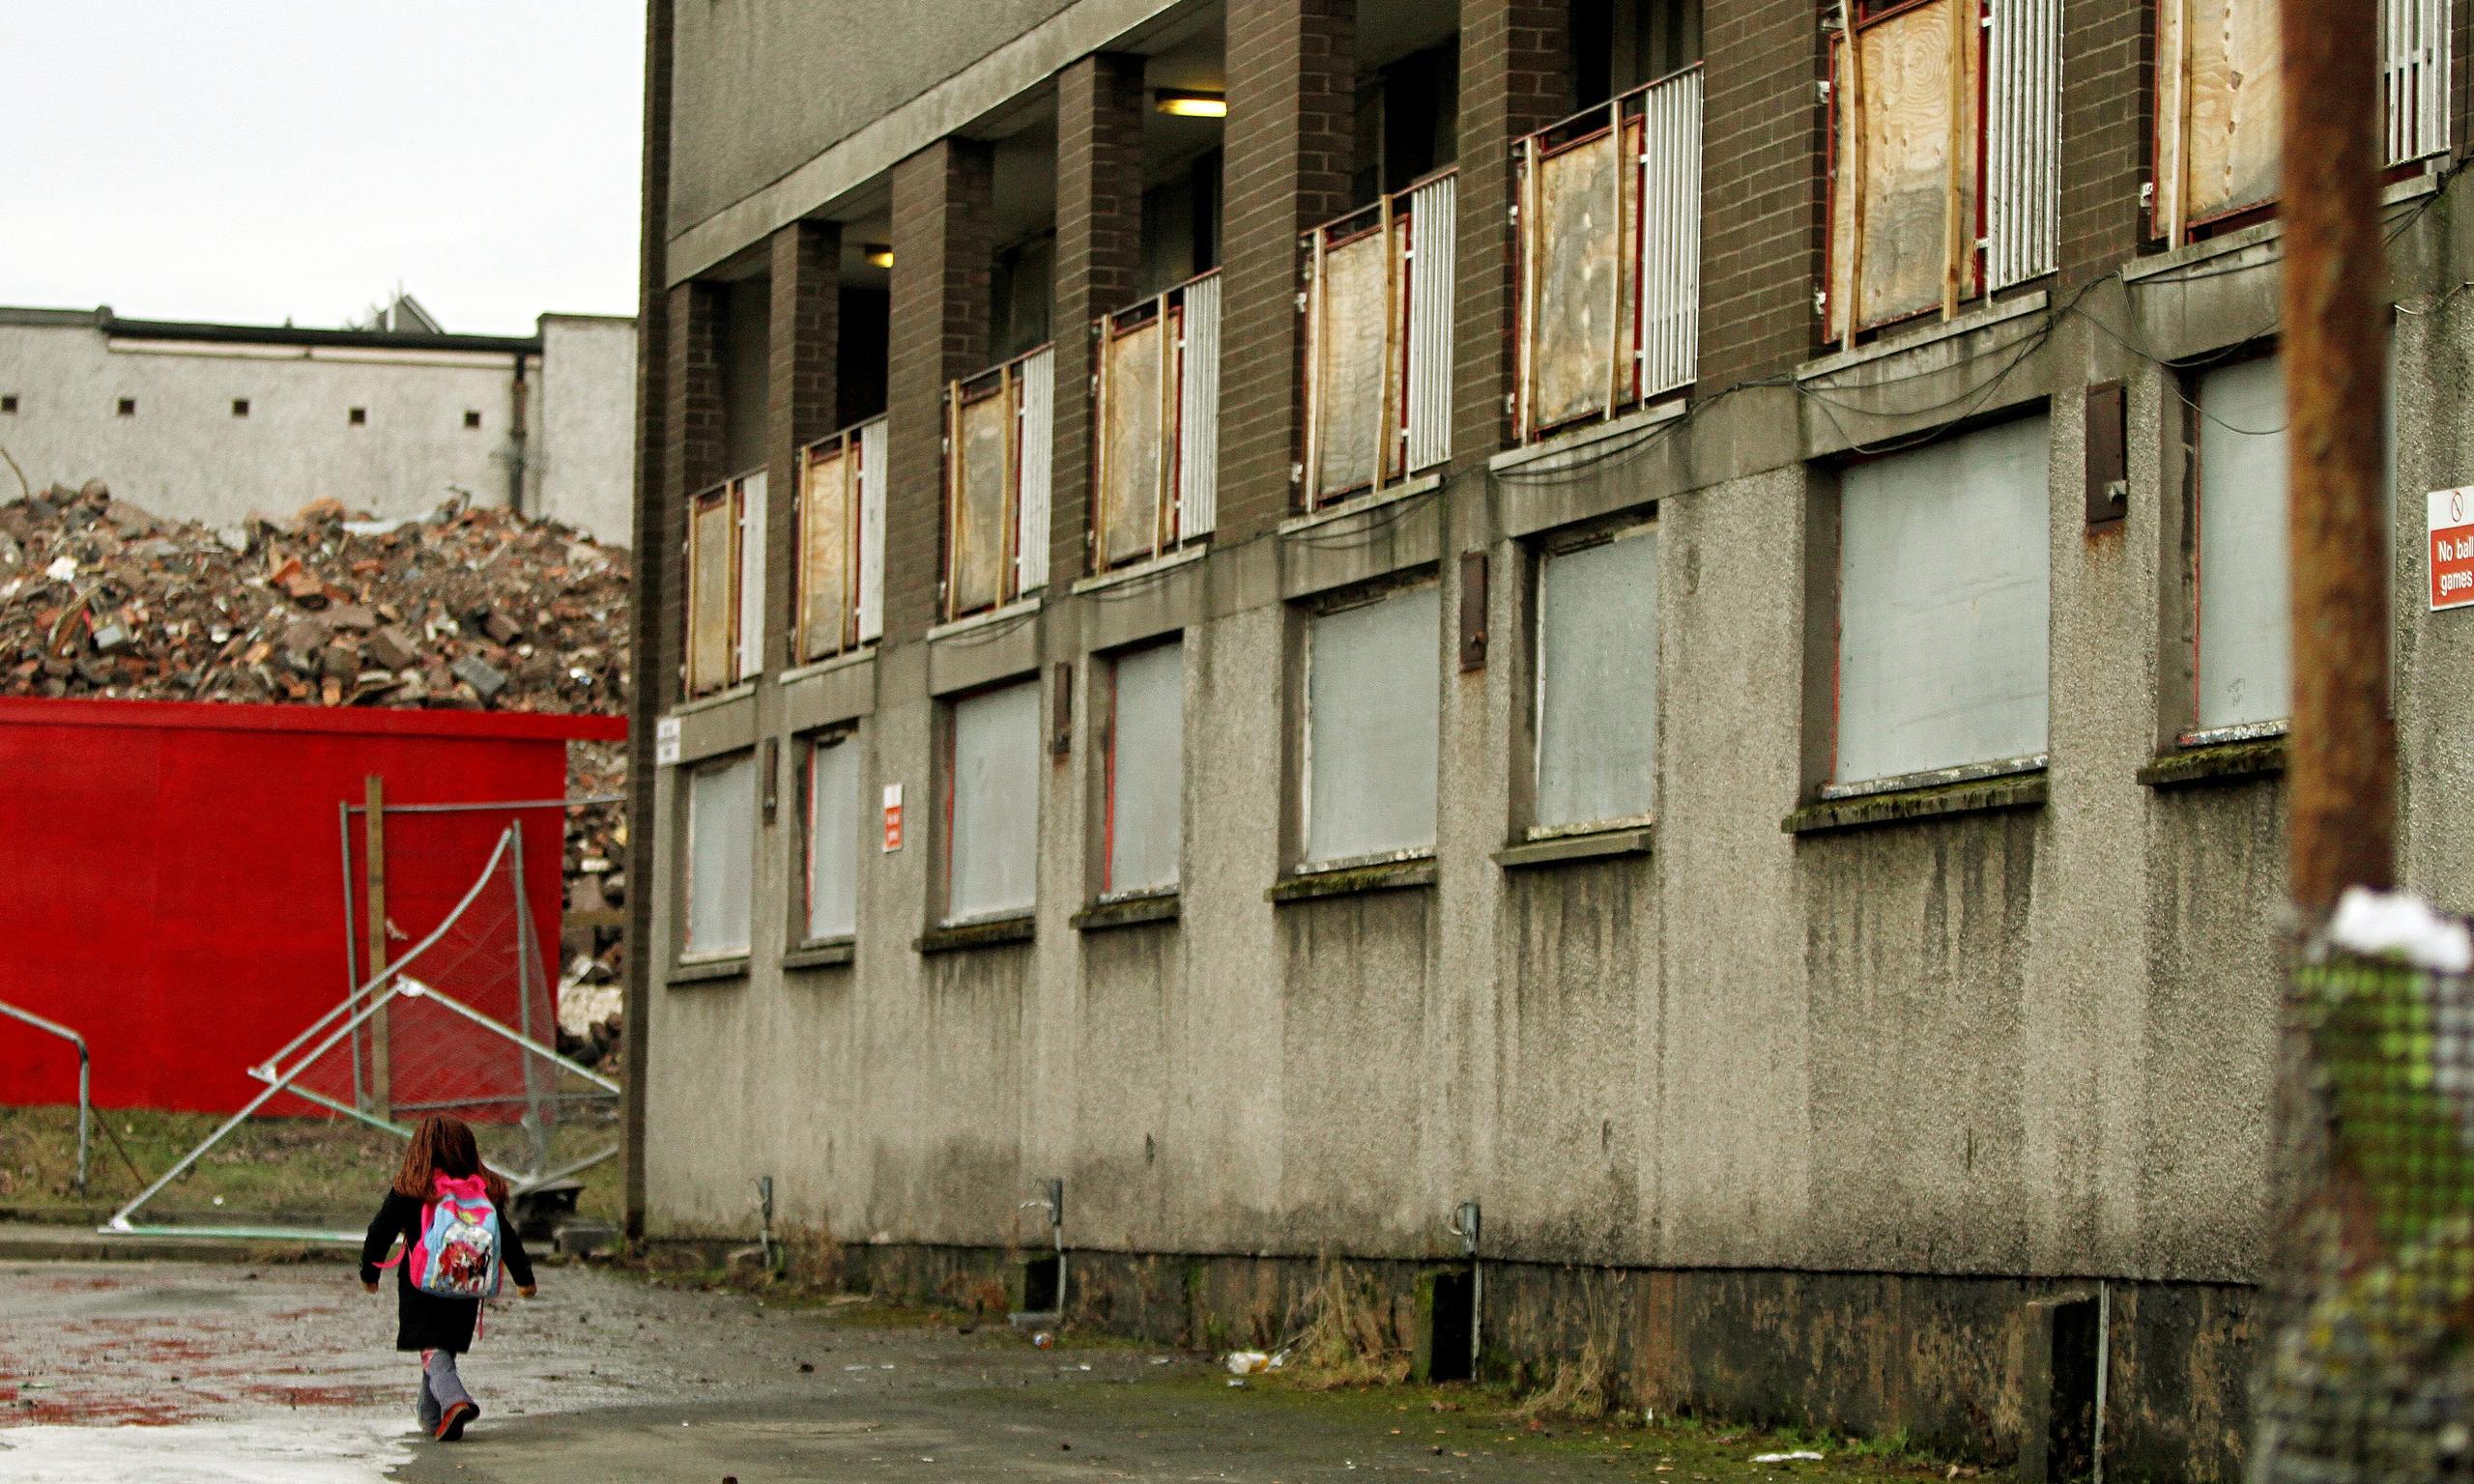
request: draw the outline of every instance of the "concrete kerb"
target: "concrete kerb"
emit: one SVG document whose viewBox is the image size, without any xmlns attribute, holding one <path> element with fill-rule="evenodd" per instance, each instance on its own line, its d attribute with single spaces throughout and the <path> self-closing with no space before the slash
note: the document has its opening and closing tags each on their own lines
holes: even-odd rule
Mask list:
<svg viewBox="0 0 2474 1484">
<path fill-rule="evenodd" d="M 247 1263 L 312 1261 L 336 1254 L 332 1246 L 314 1242 L 153 1236 L 103 1236 L 90 1223 L 75 1225 L 25 1222 L 0 1222 L 0 1262 L 52 1261 L 130 1263 L 175 1261 Z"/>
</svg>

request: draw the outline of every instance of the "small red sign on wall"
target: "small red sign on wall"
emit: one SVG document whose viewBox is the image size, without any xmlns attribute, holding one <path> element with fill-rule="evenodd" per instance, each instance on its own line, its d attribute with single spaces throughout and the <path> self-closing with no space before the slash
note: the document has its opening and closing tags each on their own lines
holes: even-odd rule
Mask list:
<svg viewBox="0 0 2474 1484">
<path fill-rule="evenodd" d="M 882 797 L 882 850 L 889 853 L 901 849 L 903 842 L 903 786 L 900 783 L 884 785 Z"/>
<path fill-rule="evenodd" d="M 2474 490 L 2460 488 L 2430 493 L 2428 508 L 2428 541 L 2430 606 L 2433 612 L 2474 605 Z"/>
</svg>

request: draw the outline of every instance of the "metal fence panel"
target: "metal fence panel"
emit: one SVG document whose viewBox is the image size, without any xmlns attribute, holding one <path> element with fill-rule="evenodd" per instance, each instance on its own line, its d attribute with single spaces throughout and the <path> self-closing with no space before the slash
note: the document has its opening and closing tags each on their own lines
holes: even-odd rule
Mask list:
<svg viewBox="0 0 2474 1484">
<path fill-rule="evenodd" d="M 1181 540 L 1208 533 L 1216 528 L 1222 282 L 1216 274 L 1194 281 L 1185 291 L 1178 461 L 1179 499 L 1177 533 Z"/>
<path fill-rule="evenodd" d="M 1990 287 L 1999 290 L 2053 271 L 2057 265 L 2057 138 L 2060 27 L 2058 0 L 1990 0 L 1989 65 L 1986 80 L 1987 188 L 1987 250 Z"/>
<path fill-rule="evenodd" d="M 1640 202 L 1641 392 L 1651 398 L 1691 384 L 1697 373 L 1697 327 L 1700 293 L 1700 258 L 1703 73 L 1696 68 L 1648 89 L 1645 94 Z"/>
<path fill-rule="evenodd" d="M 1405 473 L 1448 463 L 1451 454 L 1453 336 L 1456 262 L 1456 176 L 1444 175 L 1409 192 L 1408 318 Z"/>
<path fill-rule="evenodd" d="M 1018 472 L 1017 593 L 1027 593 L 1044 587 L 1048 579 L 1051 471 L 1053 449 L 1053 351 L 1046 347 L 1023 357 L 1018 370 L 1020 409 L 1017 446 Z"/>
<path fill-rule="evenodd" d="M 887 420 L 880 417 L 862 426 L 859 431 L 859 510 L 858 637 L 861 643 L 880 639 L 883 631 L 886 476 L 889 448 Z"/>
<path fill-rule="evenodd" d="M 2409 163 L 2448 150 L 2451 140 L 2449 82 L 2453 50 L 2451 0 L 2382 0 L 2382 17 L 2386 161 L 2392 165 Z"/>
</svg>

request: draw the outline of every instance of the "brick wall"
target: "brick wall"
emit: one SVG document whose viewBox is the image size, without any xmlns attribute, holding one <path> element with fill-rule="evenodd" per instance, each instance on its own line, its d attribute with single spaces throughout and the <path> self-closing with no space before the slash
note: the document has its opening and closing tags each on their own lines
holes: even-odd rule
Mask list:
<svg viewBox="0 0 2474 1484">
<path fill-rule="evenodd" d="M 795 661 L 796 502 L 799 447 L 834 431 L 839 400 L 838 378 L 841 229 L 838 223 L 802 220 L 776 230 L 770 243 L 767 393 L 768 544 L 766 613 L 776 614 L 789 641 L 768 657 L 768 666 Z"/>
<path fill-rule="evenodd" d="M 1276 524 L 1291 507 L 1290 469 L 1298 456 L 1296 392 L 1302 330 L 1297 308 L 1297 233 L 1346 210 L 1354 152 L 1354 7 L 1350 0 L 1228 0 L 1226 71 L 1229 107 L 1224 157 L 1223 313 L 1222 396 L 1219 532 L 1223 540 L 1242 539 Z"/>
<path fill-rule="evenodd" d="M 2109 271 L 2138 251 L 2146 232 L 2147 214 L 2139 198 L 2149 173 L 2151 96 L 2148 87 L 2153 52 L 2150 0 L 2065 0 L 2062 27 L 2065 58 L 2060 107 L 2061 164 L 2059 240 L 2062 282 L 2073 285 Z"/>
<path fill-rule="evenodd" d="M 891 179 L 892 249 L 888 401 L 891 471 L 886 519 L 886 640 L 892 643 L 921 637 L 935 621 L 942 544 L 942 409 L 946 382 L 986 369 L 990 332 L 992 160 L 986 144 L 949 137 L 897 163 Z"/>
<path fill-rule="evenodd" d="M 631 675 L 629 837 L 648 869 L 660 841 L 654 805 L 654 717 L 670 694 L 663 677 L 675 673 L 676 635 L 681 631 L 676 581 L 657 560 L 676 519 L 664 496 L 669 336 L 663 224 L 668 217 L 672 0 L 647 0 L 646 49 L 636 414 L 633 477 L 635 600 L 630 615 Z M 628 894 L 627 941 L 640 949 L 625 956 L 625 1023 L 636 1029 L 624 1041 L 624 1226 L 629 1237 L 642 1237 L 646 1206 L 644 1104 L 641 1090 L 647 1086 L 651 938 L 654 916 L 653 871 L 635 872 L 638 887 Z"/>
<path fill-rule="evenodd" d="M 1704 393 L 1789 368 L 1811 354 L 1819 332 L 1811 298 L 1820 276 L 1825 169 L 1823 118 L 1818 91 L 1823 56 L 1820 7 L 1799 0 L 1707 0 L 1704 14 L 1706 55 L 1702 321 L 1699 385 Z"/>
<path fill-rule="evenodd" d="M 1570 100 L 1567 4 L 1562 0 L 1463 0 L 1460 56 L 1460 117 L 1453 435 L 1455 465 L 1480 464 L 1508 442 L 1510 423 L 1505 401 L 1512 386 L 1515 296 L 1512 286 L 1512 225 L 1509 216 L 1514 186 L 1509 154 L 1513 140 L 1565 115 Z"/>
<path fill-rule="evenodd" d="M 1092 439 L 1090 381 L 1095 346 L 1087 328 L 1096 316 L 1127 306 L 1136 291 L 1140 261 L 1143 125 L 1145 112 L 1143 58 L 1101 53 L 1071 64 L 1058 77 L 1055 298 L 1052 328 L 1055 351 L 1055 413 L 1050 567 L 1051 584 L 1062 585 L 1090 569 L 1088 532 Z"/>
<path fill-rule="evenodd" d="M 727 286 L 705 280 L 692 280 L 671 287 L 667 311 L 663 493 L 667 529 L 652 550 L 640 554 L 639 567 L 661 565 L 668 574 L 663 615 L 662 651 L 668 662 L 659 679 L 664 706 L 676 703 L 683 686 L 679 671 L 685 626 L 683 551 L 689 497 L 727 476 L 727 427 L 722 382 L 721 342 L 728 306 Z"/>
</svg>

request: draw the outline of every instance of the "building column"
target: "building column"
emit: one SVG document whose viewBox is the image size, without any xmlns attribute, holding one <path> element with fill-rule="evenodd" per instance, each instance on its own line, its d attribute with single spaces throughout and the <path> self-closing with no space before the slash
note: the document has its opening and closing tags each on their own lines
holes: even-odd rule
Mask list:
<svg viewBox="0 0 2474 1484">
<path fill-rule="evenodd" d="M 890 469 L 886 528 L 885 638 L 892 643 L 920 637 L 935 622 L 943 546 L 942 485 L 943 393 L 948 381 L 986 370 L 990 345 L 992 157 L 986 144 L 949 136 L 897 163 L 891 179 L 892 249 L 888 371 Z"/>
<path fill-rule="evenodd" d="M 1228 115 L 1224 136 L 1223 346 L 1219 534 L 1235 541 L 1273 527 L 1294 507 L 1293 471 L 1302 455 L 1299 436 L 1303 326 L 1298 310 L 1300 233 L 1347 210 L 1355 151 L 1355 0 L 1228 0 L 1226 56 Z"/>
<path fill-rule="evenodd" d="M 836 221 L 799 220 L 776 230 L 770 241 L 766 443 L 768 472 L 766 613 L 783 616 L 786 653 L 767 661 L 787 666 L 796 662 L 796 624 L 791 607 L 800 555 L 796 549 L 796 500 L 800 447 L 834 432 L 839 397 L 838 382 L 841 226 Z"/>
<path fill-rule="evenodd" d="M 664 612 L 662 695 L 673 705 L 683 694 L 682 667 L 686 632 L 684 553 L 691 497 L 727 475 L 727 440 L 720 355 L 722 328 L 728 307 L 725 286 L 700 279 L 673 285 L 668 296 L 664 382 L 668 407 L 663 421 L 663 490 L 668 525 L 655 551 L 642 559 L 673 563 L 677 602 Z"/>
<path fill-rule="evenodd" d="M 1128 306 L 1138 281 L 1141 250 L 1144 59 L 1138 55 L 1096 54 L 1072 64 L 1058 75 L 1055 292 L 1052 326 L 1055 348 L 1055 409 L 1050 568 L 1052 583 L 1064 583 L 1091 569 L 1092 379 L 1096 371 L 1096 343 L 1090 328 L 1098 316 Z"/>
<path fill-rule="evenodd" d="M 1508 400 L 1513 389 L 1516 296 L 1513 286 L 1513 173 L 1510 155 L 1513 141 L 1563 117 L 1570 108 L 1568 6 L 1555 0 L 1462 0 L 1455 327 L 1453 462 L 1458 468 L 1479 465 L 1507 444 L 1511 425 Z"/>
</svg>

